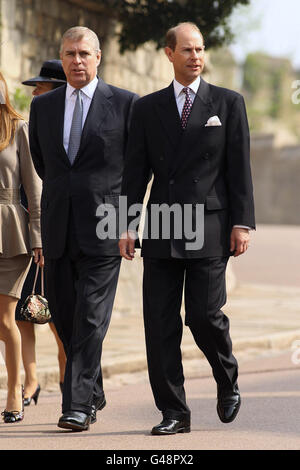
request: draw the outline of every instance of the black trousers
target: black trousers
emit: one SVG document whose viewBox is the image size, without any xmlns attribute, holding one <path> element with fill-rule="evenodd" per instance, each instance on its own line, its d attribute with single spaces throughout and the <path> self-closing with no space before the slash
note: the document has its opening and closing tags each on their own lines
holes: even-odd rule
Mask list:
<svg viewBox="0 0 300 470">
<path fill-rule="evenodd" d="M 232 354 L 232 345 L 229 333 L 229 320 L 221 309 L 226 300 L 225 272 L 228 258 L 216 258 L 192 259 L 156 259 L 144 258 L 143 300 L 144 306 L 144 320 L 149 377 L 156 405 L 163 414 L 163 418 L 177 419 L 181 420 L 190 416 L 190 410 L 187 406 L 184 387 L 184 378 L 180 345 L 182 339 L 183 325 L 180 313 L 181 309 L 183 290 L 185 302 L 185 324 L 189 326 L 196 343 L 210 363 L 215 380 L 220 388 L 232 390 L 237 381 L 238 371 L 237 361 Z"/>
<path fill-rule="evenodd" d="M 67 358 L 64 382 L 62 411 L 81 411 L 89 414 L 94 401 L 104 397 L 101 365 L 102 343 L 108 328 L 111 316 L 120 268 L 121 257 L 101 256 L 91 257 L 83 254 L 78 245 L 72 220 L 69 228 L 67 245 L 64 255 L 58 259 L 45 259 L 47 289 L 50 311 L 54 313 L 54 324 L 63 343 Z"/>
</svg>

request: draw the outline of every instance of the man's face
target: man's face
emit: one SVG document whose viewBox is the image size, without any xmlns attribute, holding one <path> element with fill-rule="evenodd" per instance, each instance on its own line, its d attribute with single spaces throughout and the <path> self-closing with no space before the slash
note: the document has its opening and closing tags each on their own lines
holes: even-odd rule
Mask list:
<svg viewBox="0 0 300 470">
<path fill-rule="evenodd" d="M 53 88 L 53 87 L 52 83 L 48 82 L 37 82 L 35 88 L 32 92 L 33 97 L 34 96 L 37 96 L 42 95 L 42 94 L 52 90 Z"/>
<path fill-rule="evenodd" d="M 180 28 L 179 27 L 176 34 L 177 42 L 174 52 L 171 48 L 167 47 L 165 49 L 166 54 L 173 65 L 176 79 L 181 85 L 187 86 L 193 82 L 200 74 L 204 67 L 204 49 L 203 38 L 194 28 L 187 26 Z"/>
<path fill-rule="evenodd" d="M 62 65 L 69 84 L 75 88 L 78 89 L 83 87 L 92 81 L 95 77 L 97 73 L 97 68 L 100 63 L 101 57 L 101 51 L 95 52 L 92 41 L 86 37 L 84 37 L 77 41 L 66 39 L 63 44 L 63 48 L 61 54 Z"/>
</svg>

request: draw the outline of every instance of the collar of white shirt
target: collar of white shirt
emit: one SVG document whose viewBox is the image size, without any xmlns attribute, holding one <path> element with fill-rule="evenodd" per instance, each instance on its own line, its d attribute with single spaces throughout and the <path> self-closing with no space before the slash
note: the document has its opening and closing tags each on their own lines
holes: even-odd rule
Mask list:
<svg viewBox="0 0 300 470">
<path fill-rule="evenodd" d="M 92 81 L 82 88 L 81 89 L 81 90 L 88 98 L 92 99 L 98 83 L 98 77 L 96 76 Z M 76 88 L 72 87 L 68 82 L 67 84 L 66 95 L 66 99 L 69 99 L 72 95 L 75 89 Z"/>
<path fill-rule="evenodd" d="M 174 78 L 173 82 L 175 97 L 177 99 L 179 95 L 182 91 L 185 86 L 180 83 Z M 199 76 L 187 87 L 189 88 L 196 94 L 198 90 L 200 83 L 200 76 Z"/>
</svg>

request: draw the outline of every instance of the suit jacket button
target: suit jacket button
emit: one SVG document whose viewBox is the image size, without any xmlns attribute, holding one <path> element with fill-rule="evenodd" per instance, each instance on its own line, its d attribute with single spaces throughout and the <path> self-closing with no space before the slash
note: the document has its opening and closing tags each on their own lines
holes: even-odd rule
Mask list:
<svg viewBox="0 0 300 470">
<path fill-rule="evenodd" d="M 209 157 L 209 153 L 206 153 L 203 157 L 204 159 L 208 159 Z"/>
<path fill-rule="evenodd" d="M 173 185 L 175 181 L 173 180 L 175 179 L 171 179 L 169 182 L 170 185 Z"/>
</svg>

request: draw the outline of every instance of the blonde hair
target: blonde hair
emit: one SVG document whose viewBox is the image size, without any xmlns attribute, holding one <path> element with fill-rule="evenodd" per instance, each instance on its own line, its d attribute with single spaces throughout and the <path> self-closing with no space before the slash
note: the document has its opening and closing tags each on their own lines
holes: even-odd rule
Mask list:
<svg viewBox="0 0 300 470">
<path fill-rule="evenodd" d="M 63 49 L 64 41 L 68 39 L 75 41 L 78 41 L 85 37 L 89 39 L 93 45 L 93 50 L 94 48 L 95 52 L 99 52 L 100 50 L 100 43 L 98 37 L 95 32 L 86 27 L 80 26 L 76 26 L 67 30 L 63 35 L 61 41 L 60 53 L 62 53 Z"/>
<path fill-rule="evenodd" d="M 24 119 L 12 106 L 10 102 L 9 97 L 7 85 L 5 79 L 0 71 L 0 92 L 3 96 L 1 97 L 0 110 L 0 117 L 1 121 L 0 130 L 0 152 L 4 150 L 12 142 L 13 142 L 18 125 L 18 121 Z"/>
</svg>

